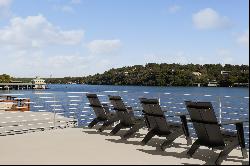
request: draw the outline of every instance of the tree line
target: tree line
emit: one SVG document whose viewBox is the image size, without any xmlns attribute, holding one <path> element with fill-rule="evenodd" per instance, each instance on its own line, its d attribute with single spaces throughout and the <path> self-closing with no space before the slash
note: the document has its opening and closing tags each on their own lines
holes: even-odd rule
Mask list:
<svg viewBox="0 0 250 166">
<path fill-rule="evenodd" d="M 124 67 L 115 69 L 113 68 L 101 74 L 100 73 L 83 77 L 75 77 L 53 78 L 47 78 L 45 79 L 47 83 L 56 84 L 62 84 L 73 83 L 80 84 L 103 85 L 128 85 L 151 86 L 196 86 L 199 84 L 206 87 L 209 82 L 217 82 L 219 86 L 236 86 L 236 84 L 249 83 L 249 65 L 233 65 L 227 64 L 223 66 L 220 64 L 203 64 L 205 65 L 193 64 L 182 65 L 180 64 L 168 64 L 164 63 L 160 64 L 153 63 L 149 63 L 145 65 L 124 66 Z M 17 80 L 23 80 L 18 78 L 14 78 Z M 22 79 L 27 81 L 30 79 Z M 1 83 L 1 76 L 0 81 Z"/>
<path fill-rule="evenodd" d="M 96 74 L 91 76 L 84 77 L 82 81 L 87 84 L 108 85 L 133 85 L 156 86 L 193 86 L 198 84 L 198 83 L 202 86 L 206 86 L 210 82 L 216 81 L 219 86 L 233 86 L 237 83 L 249 83 L 249 65 L 233 65 L 227 64 L 223 66 L 220 64 L 207 64 L 203 65 L 195 64 L 189 64 L 185 65 L 177 64 L 164 64 L 166 63 L 159 64 L 153 63 L 149 63 L 144 66 L 140 65 L 129 66 L 116 69 L 112 69 L 101 74 Z"/>
<path fill-rule="evenodd" d="M 8 83 L 12 80 L 11 79 L 10 75 L 5 74 L 1 74 L 0 77 L 0 83 Z"/>
</svg>

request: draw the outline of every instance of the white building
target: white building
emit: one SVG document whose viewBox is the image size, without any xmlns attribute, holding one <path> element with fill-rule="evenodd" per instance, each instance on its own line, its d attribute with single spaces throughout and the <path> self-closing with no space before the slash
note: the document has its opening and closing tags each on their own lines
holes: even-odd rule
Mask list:
<svg viewBox="0 0 250 166">
<path fill-rule="evenodd" d="M 199 72 L 192 72 L 193 75 L 200 77 L 202 74 Z"/>
<path fill-rule="evenodd" d="M 227 76 L 232 72 L 230 71 L 221 71 L 221 75 L 226 76 Z"/>
<path fill-rule="evenodd" d="M 218 82 L 214 81 L 208 83 L 208 87 L 217 87 L 218 86 Z"/>
<path fill-rule="evenodd" d="M 37 89 L 46 89 L 46 85 L 45 80 L 40 78 L 41 77 L 36 77 L 36 78 L 32 80 L 32 84 L 34 84 L 34 87 L 32 88 Z"/>
</svg>

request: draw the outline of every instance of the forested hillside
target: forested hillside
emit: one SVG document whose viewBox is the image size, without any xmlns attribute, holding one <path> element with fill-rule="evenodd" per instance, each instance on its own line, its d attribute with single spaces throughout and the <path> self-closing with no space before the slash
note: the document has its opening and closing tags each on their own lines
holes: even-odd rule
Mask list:
<svg viewBox="0 0 250 166">
<path fill-rule="evenodd" d="M 47 83 L 57 83 L 61 84 L 74 83 L 81 84 L 104 85 L 134 85 L 157 86 L 196 86 L 198 83 L 202 86 L 206 86 L 210 82 L 217 82 L 219 86 L 236 86 L 240 83 L 249 83 L 249 65 L 232 65 L 228 64 L 223 66 L 220 64 L 204 64 L 206 65 L 190 64 L 185 65 L 177 64 L 164 64 L 149 63 L 145 65 L 124 66 L 124 67 L 115 69 L 113 68 L 101 74 L 90 75 L 85 77 L 75 77 L 53 78 L 47 78 L 45 79 Z M 8 82 L 11 80 L 20 80 L 24 82 L 30 82 L 32 78 L 12 78 L 5 74 L 0 75 L 0 82 Z"/>
</svg>

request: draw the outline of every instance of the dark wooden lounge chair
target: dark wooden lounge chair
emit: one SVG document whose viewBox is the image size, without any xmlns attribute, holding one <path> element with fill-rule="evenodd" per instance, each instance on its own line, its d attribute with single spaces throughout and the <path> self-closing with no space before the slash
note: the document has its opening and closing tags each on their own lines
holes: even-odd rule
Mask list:
<svg viewBox="0 0 250 166">
<path fill-rule="evenodd" d="M 112 131 L 111 132 L 113 135 L 117 133 L 120 129 L 125 128 L 130 128 L 122 137 L 123 139 L 127 139 L 133 135 L 135 133 L 141 128 L 145 126 L 145 123 L 144 118 L 134 116 L 134 113 L 132 107 L 127 107 L 123 102 L 120 96 L 109 96 L 109 99 L 114 109 L 115 110 L 120 121 L 120 123 L 116 125 Z"/>
<path fill-rule="evenodd" d="M 94 110 L 96 117 L 88 126 L 90 128 L 91 128 L 97 124 L 97 123 L 102 122 L 103 122 L 103 124 L 98 130 L 101 132 L 107 127 L 111 125 L 115 122 L 119 120 L 116 114 L 109 111 L 109 106 L 106 104 L 101 104 L 101 103 L 96 94 L 86 94 L 87 97 L 90 103 L 90 107 Z"/>
<path fill-rule="evenodd" d="M 198 102 L 186 101 L 185 103 L 195 130 L 198 138 L 193 144 L 189 150 L 188 150 L 187 154 L 191 157 L 200 146 L 205 146 L 209 148 L 217 149 L 222 150 L 216 160 L 214 164 L 221 164 L 222 162 L 228 155 L 232 150 L 238 146 L 242 147 L 241 148 L 242 154 L 245 159 L 247 156 L 247 152 L 245 146 L 244 133 L 243 126 L 243 122 L 249 122 L 247 121 L 241 121 L 241 120 L 218 123 L 215 113 L 213 109 L 212 103 L 208 102 Z M 237 132 L 225 131 L 221 130 L 221 125 L 227 125 L 229 124 L 235 124 L 236 126 Z"/>
<path fill-rule="evenodd" d="M 186 116 L 184 115 L 180 115 L 181 120 L 182 124 L 169 122 L 166 119 L 164 112 L 167 112 L 162 110 L 159 104 L 158 99 L 151 99 L 141 98 L 140 100 L 143 108 L 143 112 L 147 126 L 149 131 L 145 137 L 141 142 L 144 146 L 152 137 L 156 136 L 155 135 L 163 137 L 166 137 L 167 140 L 161 145 L 161 149 L 165 151 L 165 147 L 169 146 L 175 139 L 184 134 L 185 135 L 187 140 L 187 144 L 191 144 L 191 140 L 189 136 L 189 132 L 188 130 Z"/>
</svg>

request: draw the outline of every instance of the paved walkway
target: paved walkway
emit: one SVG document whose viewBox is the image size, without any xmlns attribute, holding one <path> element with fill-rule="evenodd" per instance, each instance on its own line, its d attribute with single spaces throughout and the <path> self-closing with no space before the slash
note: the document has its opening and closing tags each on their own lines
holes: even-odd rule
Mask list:
<svg viewBox="0 0 250 166">
<path fill-rule="evenodd" d="M 165 165 L 172 164 L 210 164 L 214 160 L 218 153 L 215 153 L 206 148 L 197 151 L 192 159 L 186 156 L 186 152 L 190 146 L 187 146 L 184 138 L 178 138 L 174 143 L 172 147 L 167 149 L 163 152 L 155 149 L 165 140 L 155 137 L 148 143 L 150 144 L 143 146 L 139 144 L 146 131 L 141 129 L 140 132 L 135 138 L 128 139 L 127 141 L 120 140 L 120 136 L 110 136 L 109 134 L 110 130 L 106 130 L 102 133 L 97 132 L 95 129 L 69 128 L 64 129 L 50 130 L 47 131 L 30 133 L 11 136 L 6 136 L 0 137 L 0 164 L 109 164 L 113 165 L 118 164 L 161 164 Z M 240 165 L 249 163 L 248 159 L 242 159 L 240 150 L 233 150 L 228 157 L 222 164 L 231 164 Z M 210 159 L 209 156 L 213 156 Z"/>
</svg>

